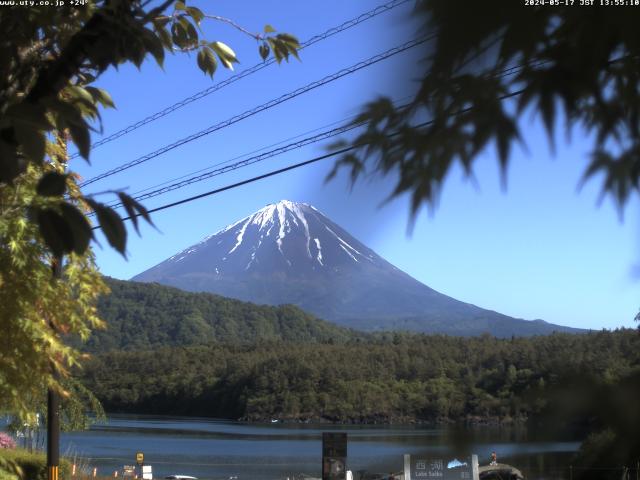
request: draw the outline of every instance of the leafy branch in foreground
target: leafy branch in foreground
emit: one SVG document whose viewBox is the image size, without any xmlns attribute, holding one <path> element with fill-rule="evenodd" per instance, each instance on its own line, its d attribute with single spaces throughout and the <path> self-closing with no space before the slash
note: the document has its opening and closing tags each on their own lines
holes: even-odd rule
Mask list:
<svg viewBox="0 0 640 480">
<path fill-rule="evenodd" d="M 33 164 L 10 186 L 0 189 L 0 267 L 0 328 L 3 333 L 0 339 L 0 411 L 13 413 L 32 422 L 37 407 L 33 402 L 42 395 L 44 386 L 53 388 L 64 396 L 69 396 L 62 383 L 72 368 L 80 363 L 81 355 L 64 341 L 65 336 L 71 335 L 86 339 L 93 330 L 103 326 L 96 309 L 97 298 L 108 291 L 96 267 L 92 252 L 88 248 L 82 253 L 70 252 L 62 269 L 62 281 L 53 281 L 51 266 L 54 259 L 50 249 L 42 242 L 38 224 L 25 216 L 24 211 L 33 204 L 38 204 L 37 214 L 45 222 L 51 222 L 50 228 L 61 228 L 56 219 L 63 216 L 64 209 L 36 193 L 36 186 L 43 174 L 42 169 L 50 171 L 56 167 L 52 163 L 38 167 Z M 67 177 L 67 182 L 74 190 L 72 177 Z M 69 200 L 79 206 L 76 200 Z"/>
<path fill-rule="evenodd" d="M 621 210 L 632 193 L 640 191 L 640 46 L 637 34 L 639 10 L 588 8 L 551 9 L 532 7 L 508 0 L 489 2 L 471 2 L 462 9 L 454 2 L 443 0 L 419 0 L 415 11 L 424 19 L 424 28 L 435 37 L 425 56 L 426 71 L 411 104 L 396 108 L 385 98 L 370 102 L 354 122 L 365 122 L 366 130 L 350 144 L 364 146 L 344 157 L 336 165 L 336 170 L 345 167 L 350 170 L 354 181 L 363 176 L 399 174 L 392 196 L 411 194 L 413 215 L 424 204 L 435 206 L 445 177 L 457 162 L 468 175 L 472 174 L 474 161 L 488 146 L 495 145 L 502 174 L 506 173 L 513 143 L 524 143 L 525 137 L 518 124 L 524 113 L 533 111 L 540 114 L 553 148 L 558 118 L 565 118 L 567 133 L 577 126 L 583 127 L 593 145 L 590 162 L 585 170 L 584 180 L 603 176 L 602 195 L 611 195 Z M 428 125 L 415 127 L 427 119 Z"/>
<path fill-rule="evenodd" d="M 48 386 L 68 398 L 80 394 L 64 386 L 72 370 L 82 359 L 80 353 L 65 341 L 65 337 L 86 339 L 92 331 L 103 326 L 96 312 L 97 298 L 108 291 L 97 269 L 90 246 L 94 236 L 89 214 L 94 214 L 110 245 L 125 256 L 127 232 L 120 214 L 98 199 L 98 194 L 86 195 L 79 189 L 79 176 L 70 169 L 66 145 L 72 141 L 87 162 L 91 151 L 91 132 L 101 130 L 101 108 L 114 108 L 114 103 L 108 93 L 93 84 L 108 68 L 131 62 L 139 68 L 149 55 L 162 67 L 166 52 L 200 49 L 196 63 L 205 74 L 213 75 L 218 62 L 229 69 L 238 61 L 233 50 L 223 42 L 202 39 L 200 27 L 206 16 L 202 11 L 179 0 L 158 1 L 153 8 L 138 0 L 98 0 L 83 7 L 38 5 L 3 9 L 0 14 L 0 196 L 0 354 L 0 412 L 10 412 L 24 419 L 33 419 L 39 392 Z M 278 62 L 297 55 L 298 43 L 294 36 L 276 33 L 270 26 L 259 37 L 259 54 L 266 59 L 271 49 Z M 140 217 L 151 224 L 147 209 L 124 193 L 115 191 L 137 231 Z M 62 265 L 62 277 L 59 282 L 52 278 L 53 263 Z"/>
<path fill-rule="evenodd" d="M 4 31 L 0 44 L 0 56 L 13 60 L 0 63 L 0 189 L 12 184 L 31 164 L 40 165 L 45 161 L 47 138 L 56 133 L 67 132 L 83 158 L 89 159 L 91 148 L 91 131 L 99 129 L 101 122 L 99 109 L 115 107 L 109 93 L 92 85 L 107 68 L 129 62 L 139 67 L 149 54 L 160 67 L 164 64 L 165 52 L 198 50 L 197 65 L 205 73 L 213 77 L 219 63 L 229 70 L 238 60 L 232 48 L 220 41 L 212 41 L 201 38 L 201 24 L 208 19 L 229 22 L 260 42 L 259 53 L 265 60 L 271 51 L 278 62 L 297 55 L 299 44 L 294 36 L 284 33 L 276 34 L 274 28 L 267 24 L 263 34 L 252 34 L 228 19 L 207 14 L 181 0 L 165 1 L 155 8 L 146 9 L 137 0 L 95 1 L 83 8 L 66 8 L 52 9 L 47 6 L 8 9 L 0 14 L 0 30 Z M 45 244 L 56 253 L 83 253 L 92 238 L 80 216 L 84 212 L 64 200 L 66 171 L 52 172 L 38 184 L 38 197 L 58 197 L 59 207 L 53 210 L 36 202 L 32 206 L 30 219 L 38 223 Z M 126 232 L 119 214 L 110 207 L 91 198 L 83 198 L 94 211 L 111 245 L 124 255 L 126 242 Z M 125 194 L 117 192 L 130 217 L 149 219 L 145 209 Z"/>
</svg>

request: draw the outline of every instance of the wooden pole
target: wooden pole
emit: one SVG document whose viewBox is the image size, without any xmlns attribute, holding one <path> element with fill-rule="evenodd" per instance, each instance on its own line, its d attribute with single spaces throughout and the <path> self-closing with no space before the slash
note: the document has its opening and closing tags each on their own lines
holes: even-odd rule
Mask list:
<svg viewBox="0 0 640 480">
<path fill-rule="evenodd" d="M 60 424 L 59 419 L 60 401 L 58 393 L 51 388 L 48 388 L 47 407 L 48 412 L 47 419 L 47 460 L 48 480 L 59 480 L 59 464 Z M 60 280 L 62 276 L 62 257 L 55 257 L 52 267 L 53 271 L 53 276 L 56 281 Z M 56 375 L 55 369 L 51 374 Z"/>
<path fill-rule="evenodd" d="M 48 480 L 59 480 L 59 462 L 60 440 L 60 398 L 58 393 L 49 387 L 47 398 L 47 460 Z M 70 135 L 68 129 L 56 136 L 56 141 L 63 150 L 63 155 L 57 159 L 64 165 L 65 172 L 66 170 L 68 158 L 68 152 L 67 148 Z M 52 272 L 54 281 L 58 282 L 62 280 L 62 275 L 63 255 L 54 257 L 52 264 Z M 56 379 L 57 373 L 54 366 L 52 364 L 52 374 Z"/>
</svg>

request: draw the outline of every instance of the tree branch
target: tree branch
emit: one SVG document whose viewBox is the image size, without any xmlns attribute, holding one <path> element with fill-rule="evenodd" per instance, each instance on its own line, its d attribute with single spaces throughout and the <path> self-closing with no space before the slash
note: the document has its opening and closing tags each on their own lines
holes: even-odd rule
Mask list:
<svg viewBox="0 0 640 480">
<path fill-rule="evenodd" d="M 143 21 L 146 25 L 147 22 L 152 20 L 152 19 L 160 14 L 173 3 L 176 1 L 174 0 L 165 0 L 161 5 L 157 7 L 152 10 L 144 17 L 143 16 Z M 146 2 L 144 6 L 148 3 L 150 2 Z"/>
<path fill-rule="evenodd" d="M 75 34 L 57 59 L 50 61 L 38 78 L 25 100 L 35 103 L 47 96 L 57 95 L 61 89 L 65 87 L 73 76 L 79 69 L 91 50 L 100 42 L 101 36 L 96 34 L 105 22 L 106 9 L 102 8 L 95 13 L 79 31 Z"/>
<path fill-rule="evenodd" d="M 111 38 L 100 33 L 109 21 L 113 11 L 110 7 L 104 6 L 99 9 L 71 39 L 58 58 L 51 62 L 39 76 L 33 88 L 25 100 L 35 102 L 49 95 L 55 95 L 68 84 L 69 80 L 76 74 L 90 54 L 99 45 L 103 43 L 111 43 Z M 162 12 L 176 0 L 166 0 L 139 20 L 145 24 Z M 131 0 L 124 4 L 124 9 L 129 9 L 135 3 Z M 109 65 L 99 65 L 98 70 L 105 69 Z"/>
<path fill-rule="evenodd" d="M 256 34 L 249 31 L 233 21 L 231 19 L 220 16 L 214 15 L 204 14 L 205 18 L 207 18 L 226 23 L 232 26 L 243 33 L 257 40 L 261 40 L 262 38 L 261 34 Z"/>
</svg>

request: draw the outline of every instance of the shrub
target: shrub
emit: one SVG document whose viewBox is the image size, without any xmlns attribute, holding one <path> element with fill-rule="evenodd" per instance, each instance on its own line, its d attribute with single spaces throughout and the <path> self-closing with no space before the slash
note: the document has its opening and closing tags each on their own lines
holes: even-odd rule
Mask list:
<svg viewBox="0 0 640 480">
<path fill-rule="evenodd" d="M 0 458 L 10 461 L 18 465 L 24 473 L 24 478 L 30 480 L 47 480 L 47 474 L 46 455 L 43 453 L 31 453 L 22 449 L 0 449 Z M 61 458 L 59 475 L 61 479 L 70 478 L 70 474 L 71 470 L 69 462 Z"/>
<path fill-rule="evenodd" d="M 4 432 L 0 432 L 0 449 L 15 449 L 16 445 L 15 442 L 11 436 Z"/>
</svg>

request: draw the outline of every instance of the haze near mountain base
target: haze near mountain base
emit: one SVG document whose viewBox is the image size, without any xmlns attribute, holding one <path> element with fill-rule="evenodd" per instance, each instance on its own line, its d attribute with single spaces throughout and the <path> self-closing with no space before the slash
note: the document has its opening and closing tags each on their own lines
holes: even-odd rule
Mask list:
<svg viewBox="0 0 640 480">
<path fill-rule="evenodd" d="M 528 321 L 514 318 L 453 299 L 430 288 L 398 269 L 357 240 L 311 205 L 283 200 L 267 206 L 208 237 L 133 278 L 134 281 L 154 282 L 196 292 L 210 292 L 255 303 L 272 305 L 293 304 L 321 318 L 341 325 L 366 331 L 381 330 L 400 330 L 470 336 L 487 332 L 498 337 L 545 334 L 555 331 L 576 332 L 581 330 L 548 323 L 540 320 Z"/>
</svg>

